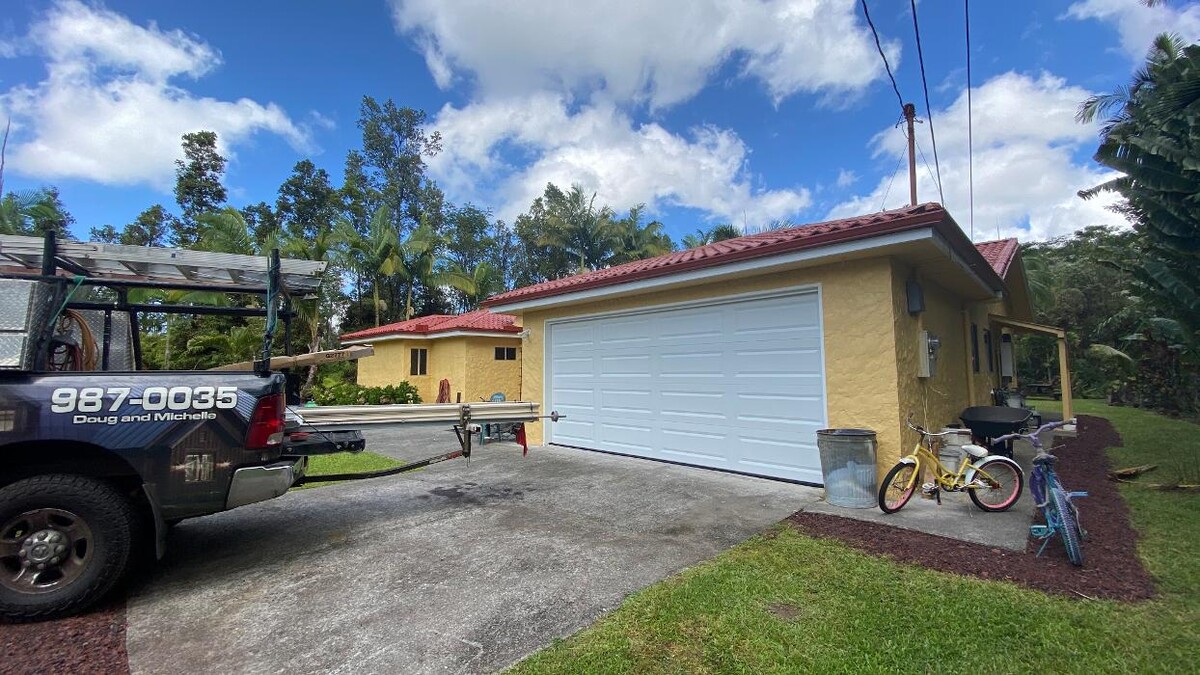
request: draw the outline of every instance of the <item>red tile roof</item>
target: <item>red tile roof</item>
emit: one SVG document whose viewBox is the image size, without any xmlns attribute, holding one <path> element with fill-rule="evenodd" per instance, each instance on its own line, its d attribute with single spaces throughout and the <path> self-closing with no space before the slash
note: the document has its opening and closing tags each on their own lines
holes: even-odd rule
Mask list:
<svg viewBox="0 0 1200 675">
<path fill-rule="evenodd" d="M 998 275 L 1002 278 L 1006 278 L 1008 270 L 1019 248 L 1019 243 L 1016 238 L 977 243 L 975 247 Z"/>
<path fill-rule="evenodd" d="M 486 310 L 478 310 L 459 315 L 431 315 L 362 330 L 342 335 L 341 340 L 353 340 L 402 334 L 421 335 L 433 335 L 450 332 L 463 331 L 508 334 L 520 332 L 522 327 L 515 325 L 516 316 L 493 313 Z"/>
<path fill-rule="evenodd" d="M 862 216 L 770 231 L 723 241 L 699 247 L 520 288 L 493 296 L 482 304 L 486 306 L 501 306 L 529 300 L 679 273 L 691 270 L 797 251 L 924 227 L 935 227 L 955 245 L 961 255 L 975 258 L 978 263 L 976 272 L 990 277 L 992 270 L 984 265 L 961 230 L 941 205 L 928 203 Z"/>
</svg>

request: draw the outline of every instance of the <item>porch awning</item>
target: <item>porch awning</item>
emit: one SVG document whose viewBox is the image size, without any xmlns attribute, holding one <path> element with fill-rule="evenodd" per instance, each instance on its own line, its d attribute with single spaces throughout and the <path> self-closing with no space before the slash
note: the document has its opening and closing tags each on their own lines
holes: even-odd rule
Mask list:
<svg viewBox="0 0 1200 675">
<path fill-rule="evenodd" d="M 1010 318 L 996 315 L 989 315 L 989 320 L 991 324 L 1002 328 L 1006 328 L 1013 332 L 1054 336 L 1057 342 L 1060 377 L 1060 385 L 1062 393 L 1063 420 L 1070 419 L 1074 416 L 1071 393 L 1071 380 L 1065 330 L 1060 328 Z"/>
</svg>

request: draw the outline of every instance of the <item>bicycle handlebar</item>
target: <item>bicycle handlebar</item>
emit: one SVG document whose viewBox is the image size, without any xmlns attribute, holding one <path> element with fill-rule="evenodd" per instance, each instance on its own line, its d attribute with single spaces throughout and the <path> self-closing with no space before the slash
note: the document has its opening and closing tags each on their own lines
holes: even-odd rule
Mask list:
<svg viewBox="0 0 1200 675">
<path fill-rule="evenodd" d="M 919 426 L 912 423 L 913 413 L 910 412 L 906 420 L 907 426 L 912 430 L 926 437 L 939 437 L 951 434 L 956 433 L 956 430 L 950 430 L 936 433 L 930 432 Z"/>
<path fill-rule="evenodd" d="M 993 444 L 1020 438 L 1029 438 L 1039 436 L 1046 431 L 1064 426 L 1068 424 L 1076 424 L 1076 418 L 1070 418 L 1072 419 L 1046 423 L 1036 430 L 1026 434 L 1018 433 L 1011 433 L 992 439 Z"/>
</svg>

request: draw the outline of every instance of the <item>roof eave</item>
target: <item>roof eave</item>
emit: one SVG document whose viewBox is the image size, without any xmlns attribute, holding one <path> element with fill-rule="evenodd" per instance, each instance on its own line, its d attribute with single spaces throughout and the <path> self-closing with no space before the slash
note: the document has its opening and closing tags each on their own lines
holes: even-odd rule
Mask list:
<svg viewBox="0 0 1200 675">
<path fill-rule="evenodd" d="M 370 344 L 383 341 L 402 340 L 412 340 L 417 341 L 432 340 L 456 337 L 470 337 L 519 338 L 520 330 L 491 331 L 487 330 L 455 330 L 441 332 L 427 333 L 396 333 L 357 337 L 338 338 L 341 345 Z"/>
<path fill-rule="evenodd" d="M 577 294 L 589 290 L 610 287 L 624 287 L 641 281 L 664 277 L 682 276 L 686 273 L 698 270 L 726 268 L 741 263 L 758 259 L 773 259 L 795 253 L 821 251 L 832 248 L 836 245 L 870 240 L 883 235 L 938 225 L 949 218 L 948 213 L 939 207 L 936 211 L 916 213 L 897 219 L 846 230 L 824 233 L 804 240 L 804 246 L 798 248 L 795 242 L 790 241 L 726 254 L 717 259 L 707 258 L 672 265 L 638 274 L 632 279 L 627 280 L 604 278 L 578 284 L 565 290 L 558 288 L 552 288 L 507 299 L 488 298 L 481 305 L 493 311 L 503 307 L 505 311 L 515 311 L 536 300 Z"/>
<path fill-rule="evenodd" d="M 932 223 L 926 227 L 918 227 L 867 238 L 851 239 L 823 246 L 806 248 L 717 265 L 710 265 L 686 271 L 677 271 L 673 274 L 639 278 L 622 283 L 586 288 L 570 292 L 532 298 L 521 298 L 509 303 L 494 305 L 509 313 L 596 300 L 611 296 L 633 292 L 646 292 L 657 288 L 703 281 L 711 281 L 752 271 L 765 272 L 775 268 L 782 268 L 847 254 L 936 239 L 935 229 Z"/>
</svg>

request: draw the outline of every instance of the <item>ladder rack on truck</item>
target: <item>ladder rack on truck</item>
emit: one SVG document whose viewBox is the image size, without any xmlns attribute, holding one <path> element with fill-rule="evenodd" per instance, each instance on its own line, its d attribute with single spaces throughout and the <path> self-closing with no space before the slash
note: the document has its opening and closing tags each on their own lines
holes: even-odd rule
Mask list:
<svg viewBox="0 0 1200 675">
<path fill-rule="evenodd" d="M 479 423 L 523 423 L 536 421 L 544 417 L 556 421 L 564 417 L 555 412 L 545 416 L 539 415 L 540 406 L 537 402 L 514 401 L 510 402 L 494 402 L 430 404 L 357 405 L 293 408 L 292 413 L 301 418 L 301 422 L 323 431 L 334 431 L 347 428 L 358 428 L 364 425 L 427 425 L 451 423 L 460 445 L 460 449 L 430 457 L 394 468 L 370 472 L 303 476 L 295 484 L 355 480 L 395 475 L 459 457 L 471 458 L 473 433 Z"/>
</svg>

